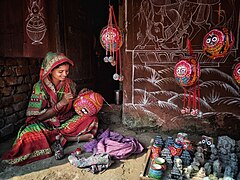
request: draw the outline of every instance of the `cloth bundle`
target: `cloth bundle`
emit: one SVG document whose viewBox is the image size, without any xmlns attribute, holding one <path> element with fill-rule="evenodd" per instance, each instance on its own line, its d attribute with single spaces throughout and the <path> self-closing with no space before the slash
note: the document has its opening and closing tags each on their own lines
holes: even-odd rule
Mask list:
<svg viewBox="0 0 240 180">
<path fill-rule="evenodd" d="M 107 153 L 110 154 L 111 158 L 118 159 L 124 159 L 130 156 L 130 155 L 142 152 L 144 148 L 143 147 L 139 141 L 132 137 L 125 137 L 122 135 L 116 132 L 111 131 L 108 129 L 98 135 L 97 138 L 85 144 L 84 147 L 86 152 L 91 152 L 95 154 Z"/>
</svg>

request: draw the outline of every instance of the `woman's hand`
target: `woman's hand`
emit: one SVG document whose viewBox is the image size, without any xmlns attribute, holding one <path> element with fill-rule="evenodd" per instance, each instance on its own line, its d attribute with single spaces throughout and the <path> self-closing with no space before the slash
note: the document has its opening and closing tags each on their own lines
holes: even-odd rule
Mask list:
<svg viewBox="0 0 240 180">
<path fill-rule="evenodd" d="M 63 98 L 62 99 L 59 103 L 64 106 L 68 104 L 69 104 L 70 101 L 74 98 L 72 93 L 64 93 Z"/>
</svg>

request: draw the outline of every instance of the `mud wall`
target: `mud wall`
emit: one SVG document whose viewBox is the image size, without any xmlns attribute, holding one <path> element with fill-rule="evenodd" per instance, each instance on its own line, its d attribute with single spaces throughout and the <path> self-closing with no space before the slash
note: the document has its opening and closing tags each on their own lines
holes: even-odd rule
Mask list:
<svg viewBox="0 0 240 180">
<path fill-rule="evenodd" d="M 130 128 L 146 128 L 153 127 L 163 131 L 180 131 L 193 132 L 211 135 L 215 135 L 226 134 L 235 138 L 240 138 L 238 130 L 240 127 L 240 87 L 233 78 L 232 74 L 234 65 L 239 62 L 239 3 L 235 0 L 226 1 L 214 0 L 142 0 L 138 1 L 130 0 L 125 2 L 125 29 L 126 27 L 124 62 L 124 75 L 125 77 L 123 85 L 124 94 L 123 101 L 123 122 Z M 198 83 L 199 84 L 200 96 L 196 101 L 199 106 L 198 109 L 203 114 L 199 116 L 194 116 L 187 114 L 182 114 L 181 111 L 184 105 L 183 100 L 187 98 L 182 87 L 177 84 L 174 75 L 174 68 L 177 62 L 188 55 L 187 42 L 188 38 L 192 43 L 193 53 L 200 65 L 200 77 Z M 212 29 L 220 27 L 226 27 L 232 31 L 235 39 L 234 46 L 226 56 L 214 60 L 209 58 L 203 51 L 202 47 L 204 35 Z"/>
</svg>

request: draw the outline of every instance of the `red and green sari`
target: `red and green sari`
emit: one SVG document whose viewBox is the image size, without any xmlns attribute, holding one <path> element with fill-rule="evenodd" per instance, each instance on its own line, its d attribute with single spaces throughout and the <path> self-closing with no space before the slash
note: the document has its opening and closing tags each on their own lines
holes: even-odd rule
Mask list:
<svg viewBox="0 0 240 180">
<path fill-rule="evenodd" d="M 5 153 L 1 158 L 4 163 L 15 165 L 22 165 L 52 156 L 51 146 L 56 139 L 57 135 L 61 134 L 61 141 L 62 147 L 67 141 L 64 136 L 74 137 L 88 133 L 96 135 L 98 126 L 98 120 L 96 116 L 86 117 L 82 117 L 76 114 L 73 109 L 72 103 L 70 103 L 60 110 L 60 112 L 55 116 L 41 122 L 35 121 L 37 116 L 46 112 L 48 108 L 52 107 L 62 99 L 64 93 L 70 92 L 76 96 L 76 85 L 72 80 L 67 78 L 65 81 L 60 82 L 56 88 L 51 81 L 50 74 L 53 68 L 65 62 L 73 65 L 72 61 L 62 54 L 58 54 L 49 52 L 44 59 L 41 69 L 40 76 L 40 80 L 34 85 L 33 90 L 28 107 L 26 115 L 27 115 L 26 124 L 21 127 L 10 151 Z"/>
</svg>

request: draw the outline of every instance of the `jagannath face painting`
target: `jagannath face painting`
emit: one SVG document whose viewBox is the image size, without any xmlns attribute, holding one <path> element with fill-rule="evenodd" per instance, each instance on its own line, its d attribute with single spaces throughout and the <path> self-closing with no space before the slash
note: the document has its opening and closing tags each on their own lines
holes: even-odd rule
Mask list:
<svg viewBox="0 0 240 180">
<path fill-rule="evenodd" d="M 122 36 L 120 31 L 119 31 L 114 27 L 106 27 L 102 29 L 100 39 L 102 45 L 106 50 L 110 50 L 115 51 L 119 49 L 121 47 L 122 43 Z"/>
<path fill-rule="evenodd" d="M 177 69 L 177 74 L 179 77 L 183 77 L 186 76 L 187 72 L 187 67 L 186 66 L 182 64 L 183 65 L 178 66 Z"/>
<path fill-rule="evenodd" d="M 110 31 L 106 33 L 106 39 L 108 40 L 112 40 L 116 37 L 116 33 L 114 31 Z"/>
<path fill-rule="evenodd" d="M 188 77 L 189 77 L 192 71 L 191 66 L 191 65 L 188 61 L 183 59 L 183 60 L 180 61 L 176 64 L 175 69 L 175 76 L 179 78 L 182 78 L 187 76 Z"/>
<path fill-rule="evenodd" d="M 204 39 L 204 46 L 214 47 L 215 46 L 219 44 L 222 44 L 224 40 L 224 34 L 220 31 L 218 29 L 214 29 L 208 33 L 207 34 Z"/>
<path fill-rule="evenodd" d="M 233 76 L 237 83 L 240 84 L 240 63 L 239 63 L 235 65 L 233 72 Z"/>
<path fill-rule="evenodd" d="M 224 57 L 234 45 L 234 38 L 232 33 L 231 30 L 228 29 L 224 27 L 225 28 L 213 29 L 204 36 L 203 43 L 203 50 L 205 54 L 209 57 L 213 59 Z"/>
<path fill-rule="evenodd" d="M 209 35 L 206 40 L 206 44 L 208 44 L 210 46 L 214 46 L 216 43 L 217 45 L 217 43 L 219 40 L 218 36 L 217 36 L 214 34 L 209 34 Z"/>
</svg>

